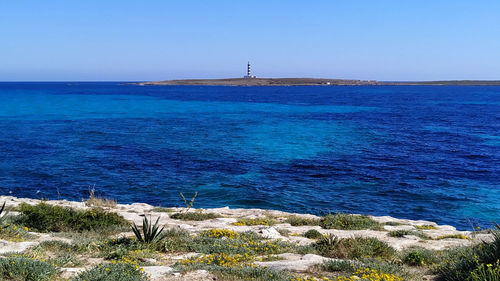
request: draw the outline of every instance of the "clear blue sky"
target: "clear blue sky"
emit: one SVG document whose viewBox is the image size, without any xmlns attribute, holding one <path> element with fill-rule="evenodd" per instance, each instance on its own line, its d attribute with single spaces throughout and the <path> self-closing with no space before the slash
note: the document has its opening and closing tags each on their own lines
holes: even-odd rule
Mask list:
<svg viewBox="0 0 500 281">
<path fill-rule="evenodd" d="M 480 79 L 500 79 L 500 1 L 440 0 L 354 0 L 334 1 L 256 0 L 252 1 L 222 0 L 179 1 L 153 0 L 148 1 L 114 0 L 36 0 L 8 1 L 0 1 L 0 81 L 65 80 L 152 80 L 182 78 L 209 78 L 238 77 L 244 75 L 247 60 L 252 61 L 254 74 L 263 77 L 315 77 L 390 80 Z"/>
</svg>

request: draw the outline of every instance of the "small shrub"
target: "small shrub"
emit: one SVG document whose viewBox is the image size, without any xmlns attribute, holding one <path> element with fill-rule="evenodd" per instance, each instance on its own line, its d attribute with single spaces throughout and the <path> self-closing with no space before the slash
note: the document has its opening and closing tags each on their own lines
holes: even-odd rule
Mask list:
<svg viewBox="0 0 500 281">
<path fill-rule="evenodd" d="M 303 217 L 297 216 L 291 216 L 287 218 L 285 222 L 288 223 L 293 226 L 309 226 L 320 225 L 321 221 L 320 219 L 316 219 Z"/>
<path fill-rule="evenodd" d="M 500 226 L 496 225 L 496 229 L 493 233 L 493 242 L 484 242 L 481 244 L 474 246 L 455 249 L 448 251 L 444 258 L 445 262 L 438 267 L 439 280 L 446 281 L 475 280 L 497 280 L 495 279 L 469 279 L 472 278 L 479 278 L 482 276 L 490 276 L 494 271 L 488 273 L 488 267 L 494 270 L 493 266 L 500 258 Z"/>
<path fill-rule="evenodd" d="M 149 243 L 155 243 L 160 241 L 166 237 L 162 234 L 164 228 L 163 226 L 160 230 L 159 225 L 159 221 L 160 217 L 158 217 L 155 223 L 151 225 L 151 223 L 146 216 L 145 216 L 143 220 L 142 233 L 135 223 L 133 224 L 132 229 L 136 237 L 140 242 Z"/>
<path fill-rule="evenodd" d="M 394 274 L 384 272 L 376 269 L 368 268 L 360 268 L 356 270 L 356 272 L 351 276 L 346 278 L 340 279 L 336 279 L 340 281 L 343 280 L 349 281 L 352 280 L 365 280 L 376 281 L 380 280 L 389 281 L 403 281 L 403 278 Z"/>
<path fill-rule="evenodd" d="M 320 239 L 320 240 L 313 245 L 321 255 L 332 258 L 351 259 L 374 258 L 390 259 L 394 256 L 395 250 L 386 243 L 374 238 L 365 238 L 361 237 L 349 238 L 340 238 L 330 235 Z"/>
<path fill-rule="evenodd" d="M 304 236 L 307 238 L 312 239 L 318 239 L 324 236 L 318 231 L 314 229 L 312 229 L 305 232 Z"/>
<path fill-rule="evenodd" d="M 408 253 L 407 253 L 403 261 L 407 264 L 409 265 L 416 266 L 422 266 L 426 265 L 425 260 L 421 252 L 417 251 L 413 251 Z"/>
<path fill-rule="evenodd" d="M 286 229 L 278 228 L 277 230 L 280 234 L 282 236 L 286 237 L 290 236 L 291 232 L 290 230 Z"/>
<path fill-rule="evenodd" d="M 424 266 L 433 264 L 438 262 L 439 258 L 438 258 L 436 253 L 433 251 L 426 249 L 420 248 L 414 249 L 416 248 L 412 249 L 409 249 L 403 252 L 402 255 L 402 259 L 403 263 L 412 266 Z"/>
<path fill-rule="evenodd" d="M 3 226 L 0 226 L 0 239 L 6 240 L 10 242 L 23 242 L 30 239 L 34 237 L 34 236 L 29 233 L 29 228 L 27 227 L 23 227 L 16 224 L 11 224 L 9 223 Z"/>
<path fill-rule="evenodd" d="M 111 264 L 101 264 L 94 267 L 81 273 L 76 277 L 70 280 L 75 281 L 114 281 L 118 280 L 123 281 L 146 281 L 148 280 L 147 276 L 143 272 L 142 268 L 132 264 L 126 263 L 113 263 Z"/>
<path fill-rule="evenodd" d="M 276 220 L 269 217 L 260 217 L 251 219 L 245 218 L 243 218 L 238 220 L 237 222 L 233 223 L 233 225 L 240 226 L 249 226 L 262 225 L 271 226 L 277 223 L 277 221 Z"/>
<path fill-rule="evenodd" d="M 222 238 L 224 237 L 230 239 L 238 238 L 239 237 L 239 233 L 226 229 L 209 229 L 211 230 L 204 231 L 199 234 L 201 235 L 213 238 Z"/>
<path fill-rule="evenodd" d="M 85 231 L 105 231 L 122 226 L 127 226 L 128 222 L 122 217 L 115 213 L 109 213 L 99 209 L 92 209 L 83 211 L 59 206 L 54 206 L 44 203 L 33 206 L 25 203 L 21 203 L 20 208 L 21 215 L 18 219 L 18 223 L 26 226 L 40 232 L 51 232 L 74 231 L 80 232 Z"/>
<path fill-rule="evenodd" d="M 328 215 L 321 219 L 321 226 L 326 229 L 356 230 L 367 229 L 380 229 L 380 224 L 372 219 L 366 216 L 362 215 L 338 214 Z"/>
<path fill-rule="evenodd" d="M 188 212 L 186 213 L 176 213 L 171 215 L 170 218 L 175 219 L 191 221 L 200 221 L 213 219 L 221 217 L 219 215 L 212 213 L 192 212 Z"/>
<path fill-rule="evenodd" d="M 438 229 L 438 228 L 432 225 L 415 225 L 415 228 L 422 230 L 434 230 Z"/>
<path fill-rule="evenodd" d="M 230 255 L 223 253 L 216 253 L 214 254 L 203 255 L 192 258 L 182 260 L 181 263 L 183 266 L 196 265 L 213 265 L 223 267 L 246 266 L 254 266 L 255 256 L 250 256 L 238 254 L 234 255 Z"/>
<path fill-rule="evenodd" d="M 354 272 L 358 266 L 354 264 L 354 263 L 350 261 L 340 260 L 330 260 L 323 262 L 320 266 L 320 268 L 326 271 L 331 272 Z"/>
<path fill-rule="evenodd" d="M 388 232 L 388 236 L 392 237 L 396 237 L 400 238 L 405 236 L 407 235 L 411 235 L 416 236 L 422 239 L 427 240 L 432 238 L 425 234 L 420 231 L 404 230 L 394 230 L 396 231 L 392 231 Z"/>
<path fill-rule="evenodd" d="M 451 234 L 447 235 L 443 235 L 435 238 L 435 240 L 450 239 L 470 239 L 470 238 L 462 234 Z"/>
<path fill-rule="evenodd" d="M 10 257 L 6 258 L 0 258 L 0 280 L 27 281 L 47 281 L 52 280 L 59 272 L 53 265 L 48 263 L 23 257 Z"/>
<path fill-rule="evenodd" d="M 89 197 L 86 201 L 85 199 L 85 204 L 86 206 L 97 207 L 106 207 L 111 208 L 116 207 L 117 203 L 116 200 L 115 200 L 104 198 L 97 197 L 95 194 L 95 186 L 90 189 L 90 193 Z"/>
</svg>

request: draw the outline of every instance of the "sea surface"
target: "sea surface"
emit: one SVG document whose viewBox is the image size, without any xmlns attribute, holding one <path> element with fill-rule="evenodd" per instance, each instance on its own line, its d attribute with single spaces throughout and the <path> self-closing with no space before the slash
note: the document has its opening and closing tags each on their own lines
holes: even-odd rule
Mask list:
<svg viewBox="0 0 500 281">
<path fill-rule="evenodd" d="M 21 197 L 80 200 L 89 196 L 89 188 L 94 186 L 99 196 L 113 198 L 121 203 L 142 202 L 165 206 L 182 206 L 181 191 L 188 197 L 199 191 L 193 207 L 251 207 L 320 214 L 340 212 L 395 216 L 399 218 L 422 219 L 453 225 L 461 229 L 470 229 L 474 226 L 489 226 L 492 220 L 500 221 L 500 86 L 313 86 L 267 87 L 169 86 L 142 86 L 108 82 L 104 83 L 0 83 L 0 194 Z"/>
</svg>

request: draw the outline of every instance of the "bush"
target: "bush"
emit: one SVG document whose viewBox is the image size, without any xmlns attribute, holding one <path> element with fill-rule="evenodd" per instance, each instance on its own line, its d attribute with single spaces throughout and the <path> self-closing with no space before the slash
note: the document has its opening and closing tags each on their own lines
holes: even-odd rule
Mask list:
<svg viewBox="0 0 500 281">
<path fill-rule="evenodd" d="M 318 231 L 314 229 L 312 229 L 305 232 L 304 236 L 307 238 L 312 239 L 318 239 L 324 236 Z"/>
<path fill-rule="evenodd" d="M 362 215 L 338 214 L 328 215 L 322 218 L 320 223 L 323 228 L 328 229 L 354 230 L 371 229 L 380 229 L 380 224 L 372 219 L 366 216 Z"/>
<path fill-rule="evenodd" d="M 320 225 L 321 220 L 319 219 L 308 218 L 304 217 L 296 216 L 291 216 L 290 218 L 289 216 L 285 222 L 288 223 L 293 226 L 309 226 Z"/>
<path fill-rule="evenodd" d="M 493 232 L 493 242 L 484 242 L 481 244 L 476 246 L 456 249 L 448 252 L 448 257 L 444 259 L 447 261 L 438 268 L 439 276 L 439 280 L 448 281 L 473 280 L 499 280 L 497 279 L 476 279 L 480 276 L 494 276 L 496 270 L 493 265 L 495 265 L 500 259 L 500 226 L 496 224 L 497 230 Z"/>
<path fill-rule="evenodd" d="M 320 254 L 327 257 L 345 259 L 352 259 L 375 258 L 389 259 L 393 257 L 396 252 L 394 249 L 387 244 L 375 238 L 365 238 L 361 237 L 349 238 L 339 238 L 332 235 L 328 235 L 330 236 L 324 237 L 314 244 L 314 246 Z"/>
<path fill-rule="evenodd" d="M 48 263 L 23 257 L 10 257 L 6 258 L 0 258 L 0 280 L 25 281 L 44 281 L 53 280 L 59 272 L 54 266 Z"/>
<path fill-rule="evenodd" d="M 403 263 L 404 263 L 411 266 L 423 266 L 430 265 L 435 263 L 439 260 L 435 252 L 431 251 L 432 250 L 425 249 L 421 248 L 423 249 L 410 249 L 404 252 L 403 253 L 402 259 Z"/>
<path fill-rule="evenodd" d="M 118 280 L 123 281 L 144 281 L 148 280 L 142 269 L 135 265 L 126 263 L 113 263 L 111 264 L 101 264 L 94 267 L 81 273 L 76 277 L 70 280 L 75 281 L 114 281 Z"/>
<path fill-rule="evenodd" d="M 33 206 L 22 202 L 20 206 L 21 215 L 18 219 L 18 223 L 40 232 L 51 232 L 74 231 L 80 232 L 85 231 L 104 231 L 121 226 L 126 226 L 130 224 L 122 217 L 115 213 L 109 213 L 99 209 L 92 209 L 83 211 L 65 207 L 58 206 L 54 206 L 44 203 Z"/>
<path fill-rule="evenodd" d="M 326 271 L 331 272 L 354 272 L 359 266 L 350 261 L 340 260 L 327 260 L 320 265 L 320 268 Z"/>
<path fill-rule="evenodd" d="M 214 219 L 219 217 L 221 217 L 216 214 L 210 213 L 192 212 L 189 212 L 185 213 L 176 213 L 171 215 L 170 218 L 175 219 L 193 221 L 201 221 L 205 220 Z"/>
</svg>

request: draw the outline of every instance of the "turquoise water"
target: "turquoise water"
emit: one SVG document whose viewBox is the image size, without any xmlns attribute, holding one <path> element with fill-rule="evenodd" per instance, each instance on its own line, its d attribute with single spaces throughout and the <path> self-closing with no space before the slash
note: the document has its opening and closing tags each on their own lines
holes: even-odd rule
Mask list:
<svg viewBox="0 0 500 281">
<path fill-rule="evenodd" d="M 476 224 L 486 226 L 493 220 L 500 221 L 500 99 L 500 87 L 410 86 L 268 87 L 139 86 L 116 83 L 0 83 L 0 152 L 0 194 L 31 197 L 60 198 L 79 200 L 88 196 L 89 186 L 95 185 L 99 195 L 114 198 L 123 203 L 142 202 L 167 206 L 182 205 L 179 192 L 190 194 L 199 191 L 195 207 L 258 207 L 319 214 L 338 211 L 431 220 L 467 229 Z"/>
</svg>

